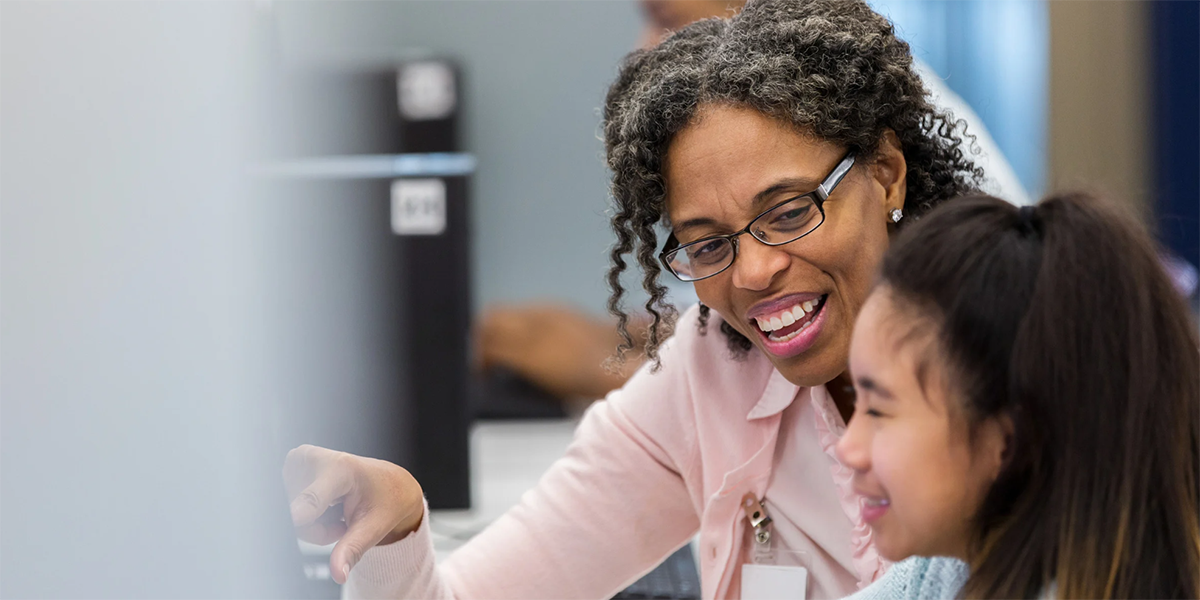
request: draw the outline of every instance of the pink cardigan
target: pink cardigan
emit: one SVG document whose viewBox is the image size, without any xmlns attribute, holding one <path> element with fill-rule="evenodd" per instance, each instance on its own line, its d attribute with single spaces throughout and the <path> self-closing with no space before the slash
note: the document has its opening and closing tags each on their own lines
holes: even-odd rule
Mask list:
<svg viewBox="0 0 1200 600">
<path fill-rule="evenodd" d="M 656 374 L 643 367 L 627 384 L 588 410 L 568 451 L 522 499 L 519 504 L 437 566 L 426 517 L 418 530 L 400 542 L 369 550 L 352 572 L 345 591 L 348 597 L 445 598 L 607 598 L 627 586 L 698 532 L 703 598 L 737 598 L 746 522 L 739 501 L 748 490 L 761 497 L 770 481 L 781 412 L 795 401 L 812 401 L 817 410 L 812 433 L 829 456 L 844 425 L 823 388 L 799 388 L 786 380 L 757 349 L 741 360 L 732 359 L 715 312 L 703 336 L 697 329 L 698 310 L 694 307 L 681 316 L 675 336 L 662 348 L 662 367 Z M 869 528 L 860 519 L 858 505 L 850 491 L 850 471 L 833 460 L 831 472 L 842 505 L 831 509 L 830 519 L 850 519 L 854 526 L 850 543 L 860 587 L 876 579 L 886 567 L 874 549 Z M 828 479 L 813 485 L 831 485 Z"/>
</svg>

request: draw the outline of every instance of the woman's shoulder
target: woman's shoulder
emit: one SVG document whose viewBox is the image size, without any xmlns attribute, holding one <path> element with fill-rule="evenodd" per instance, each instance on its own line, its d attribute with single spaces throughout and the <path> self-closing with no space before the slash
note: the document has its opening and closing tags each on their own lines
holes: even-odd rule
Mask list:
<svg viewBox="0 0 1200 600">
<path fill-rule="evenodd" d="M 850 596 L 845 600 L 937 600 L 956 597 L 966 581 L 968 573 L 967 565 L 960 560 L 946 557 L 911 557 L 893 565 L 885 575 L 867 587 Z"/>
<path fill-rule="evenodd" d="M 659 349 L 659 365 L 646 364 L 619 390 L 610 395 L 609 399 L 636 412 L 659 411 L 669 405 L 689 406 L 689 411 L 704 405 L 705 416 L 729 417 L 740 410 L 743 417 L 771 378 L 775 367 L 756 349 L 738 354 L 730 348 L 726 334 L 721 331 L 721 317 L 714 311 L 710 311 L 706 322 L 702 320 L 699 305 L 694 305 L 682 312 L 676 323 L 674 333 Z M 739 398 L 751 403 L 739 408 Z M 720 398 L 720 402 L 713 402 L 714 397 Z"/>
<path fill-rule="evenodd" d="M 676 323 L 672 336 L 662 346 L 663 367 L 671 357 L 679 355 L 677 368 L 713 367 L 712 375 L 744 376 L 749 372 L 755 377 L 769 376 L 772 366 L 761 352 L 753 348 L 749 350 L 736 350 L 730 343 L 729 337 L 722 329 L 723 318 L 715 311 L 708 309 L 706 319 L 702 314 L 702 304 L 694 304 L 682 312 Z"/>
</svg>

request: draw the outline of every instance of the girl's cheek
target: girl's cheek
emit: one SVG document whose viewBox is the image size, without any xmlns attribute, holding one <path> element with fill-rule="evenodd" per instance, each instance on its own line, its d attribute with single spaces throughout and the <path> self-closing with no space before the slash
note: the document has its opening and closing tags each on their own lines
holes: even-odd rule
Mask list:
<svg viewBox="0 0 1200 600">
<path fill-rule="evenodd" d="M 893 484 L 903 486 L 903 482 L 919 479 L 920 469 L 913 463 L 920 463 L 911 454 L 914 440 L 910 440 L 900 431 L 895 430 L 899 425 L 891 427 L 882 427 L 873 436 L 872 450 L 874 471 L 881 484 L 889 494 L 900 491 Z"/>
<path fill-rule="evenodd" d="M 870 435 L 870 445 L 873 471 L 880 484 L 886 486 L 892 466 L 891 463 L 892 459 L 887 436 L 873 432 Z"/>
</svg>

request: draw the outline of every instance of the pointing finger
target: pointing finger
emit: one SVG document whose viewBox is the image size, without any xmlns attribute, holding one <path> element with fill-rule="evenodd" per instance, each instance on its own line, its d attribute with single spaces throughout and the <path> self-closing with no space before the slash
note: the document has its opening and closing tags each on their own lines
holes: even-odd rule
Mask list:
<svg viewBox="0 0 1200 600">
<path fill-rule="evenodd" d="M 374 511 L 365 515 L 352 523 L 348 523 L 348 529 L 334 548 L 330 558 L 331 572 L 336 582 L 344 585 L 351 569 L 359 562 L 367 550 L 375 546 L 390 532 L 392 527 L 389 515 L 381 511 Z"/>
<path fill-rule="evenodd" d="M 347 471 L 340 469 L 329 469 L 319 475 L 315 481 L 297 495 L 291 502 L 291 511 L 293 523 L 296 527 L 301 527 L 311 524 L 349 492 L 351 487 L 351 476 Z"/>
</svg>

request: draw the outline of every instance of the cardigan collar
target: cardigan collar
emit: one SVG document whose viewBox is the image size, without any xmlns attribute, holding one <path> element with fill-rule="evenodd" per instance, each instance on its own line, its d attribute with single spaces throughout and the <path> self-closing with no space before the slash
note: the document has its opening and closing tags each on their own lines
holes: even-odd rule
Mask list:
<svg viewBox="0 0 1200 600">
<path fill-rule="evenodd" d="M 853 490 L 853 470 L 842 464 L 837 456 L 836 445 L 846 430 L 846 424 L 824 385 L 811 388 L 811 400 L 814 410 L 814 423 L 822 449 L 830 459 L 830 469 L 843 511 L 853 525 L 851 538 L 852 560 L 858 575 L 860 589 L 882 576 L 891 564 L 880 556 L 874 544 L 874 532 L 862 518 L 862 500 Z"/>
<path fill-rule="evenodd" d="M 772 368 L 771 373 L 766 386 L 758 401 L 749 412 L 746 417 L 748 421 L 769 417 L 782 412 L 794 401 L 800 388 L 790 382 L 776 369 Z"/>
</svg>

